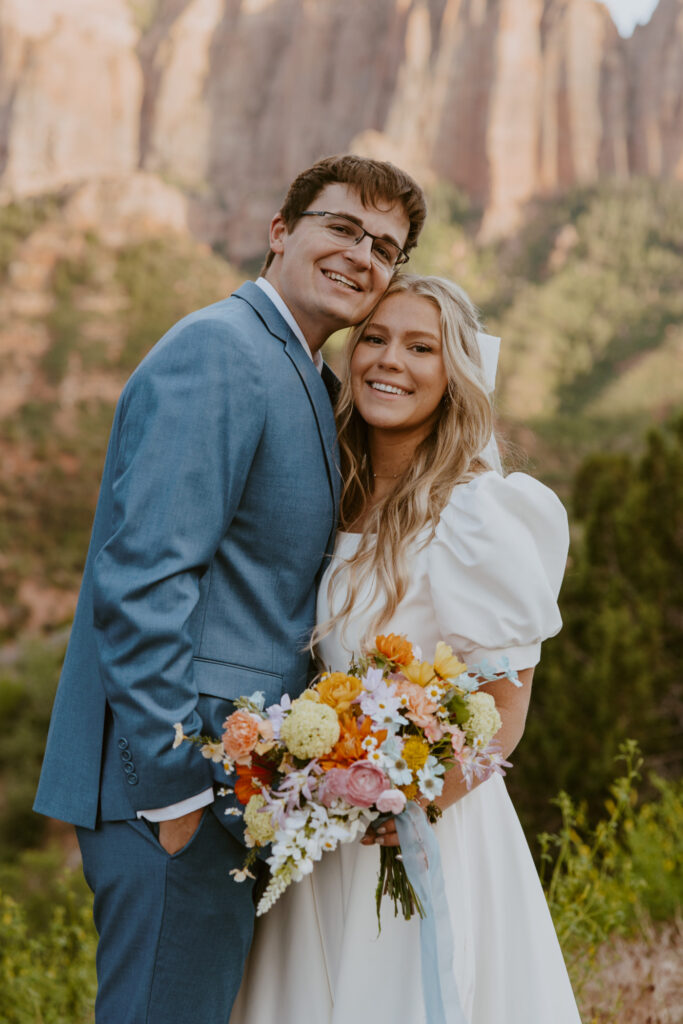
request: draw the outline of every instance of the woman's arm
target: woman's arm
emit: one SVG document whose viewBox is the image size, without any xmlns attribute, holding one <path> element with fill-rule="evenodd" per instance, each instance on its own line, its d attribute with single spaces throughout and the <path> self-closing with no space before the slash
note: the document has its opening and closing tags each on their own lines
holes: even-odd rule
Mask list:
<svg viewBox="0 0 683 1024">
<path fill-rule="evenodd" d="M 480 687 L 480 691 L 490 693 L 494 698 L 502 721 L 502 725 L 495 737 L 502 749 L 502 753 L 505 759 L 512 753 L 523 735 L 530 698 L 534 668 L 530 668 L 518 671 L 518 677 L 523 686 L 517 688 L 511 681 L 504 677 Z M 457 764 L 446 773 L 442 795 L 433 802 L 443 810 L 481 784 L 485 779 L 474 779 L 470 788 L 466 786 L 460 768 Z"/>
<path fill-rule="evenodd" d="M 522 685 L 518 688 L 508 679 L 503 677 L 493 682 L 482 685 L 481 691 L 490 693 L 494 698 L 503 723 L 495 738 L 502 748 L 502 754 L 506 759 L 515 748 L 523 735 L 530 698 L 534 668 L 529 668 L 518 671 L 518 677 Z M 484 780 L 474 779 L 468 790 L 459 765 L 455 764 L 446 774 L 442 794 L 434 802 L 443 810 L 480 785 Z M 369 831 L 361 841 L 364 845 L 371 845 L 376 842 L 386 846 L 399 846 L 394 819 L 390 819 L 377 829 L 376 833 Z"/>
</svg>

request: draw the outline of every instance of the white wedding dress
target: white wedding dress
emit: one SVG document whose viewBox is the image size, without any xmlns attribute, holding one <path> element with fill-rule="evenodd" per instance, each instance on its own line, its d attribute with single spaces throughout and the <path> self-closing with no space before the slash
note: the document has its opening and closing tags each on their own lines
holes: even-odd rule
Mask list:
<svg viewBox="0 0 683 1024">
<path fill-rule="evenodd" d="M 430 542 L 415 553 L 409 589 L 384 633 L 406 634 L 431 659 L 437 640 L 444 639 L 466 662 L 498 664 L 505 655 L 513 669 L 532 667 L 539 659 L 541 641 L 557 632 L 561 624 L 556 599 L 565 566 L 567 546 L 566 514 L 552 491 L 520 472 L 503 478 L 492 471 L 456 487 Z M 255 937 L 231 1024 L 425 1024 L 419 946 L 419 919 L 394 918 L 392 905 L 384 898 L 381 932 L 378 936 L 374 898 L 379 858 L 379 848 L 353 843 L 324 855 L 311 874 L 289 888 L 273 909 L 257 921 Z M 454 941 L 453 967 L 464 1012 L 469 1024 L 581 1024 L 553 925 L 526 840 L 502 779 L 495 775 L 448 809 L 436 826 Z M 371 618 L 362 595 L 344 636 L 337 630 L 322 642 L 322 658 L 331 669 L 345 670 Z M 318 619 L 328 619 L 327 581 L 334 565 L 353 557 L 359 535 L 342 533 L 319 593 Z M 338 607 L 338 590 L 331 603 Z"/>
</svg>

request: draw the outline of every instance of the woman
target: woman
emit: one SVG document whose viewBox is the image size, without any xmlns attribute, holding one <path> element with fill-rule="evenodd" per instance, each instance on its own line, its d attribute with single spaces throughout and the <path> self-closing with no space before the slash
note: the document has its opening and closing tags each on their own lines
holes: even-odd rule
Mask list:
<svg viewBox="0 0 683 1024">
<path fill-rule="evenodd" d="M 506 757 L 521 738 L 541 641 L 561 628 L 556 599 L 567 557 L 566 513 L 552 491 L 519 472 L 504 479 L 481 455 L 492 434 L 492 411 L 478 350 L 476 313 L 464 292 L 445 280 L 404 275 L 397 278 L 371 316 L 352 333 L 338 416 L 344 487 L 339 538 L 319 594 L 316 638 L 322 664 L 334 670 L 346 670 L 349 659 L 379 632 L 405 634 L 430 657 L 438 640 L 445 640 L 465 662 L 517 670 L 522 686 L 518 688 L 502 675 L 484 688 L 494 695 L 504 724 L 497 736 Z M 395 827 L 391 821 L 362 840 L 329 854 L 261 920 L 231 1024 L 260 1024 L 271 1019 L 287 1024 L 419 1024 L 425 1020 L 420 974 L 419 921 L 396 918 L 385 901 L 379 937 L 373 900 L 379 860 L 374 845 L 397 845 Z M 454 940 L 454 970 L 465 1018 L 473 1024 L 580 1024 L 566 970 L 531 856 L 502 779 L 497 775 L 467 791 L 458 767 L 449 771 L 439 804 L 445 812 L 436 826 Z"/>
</svg>

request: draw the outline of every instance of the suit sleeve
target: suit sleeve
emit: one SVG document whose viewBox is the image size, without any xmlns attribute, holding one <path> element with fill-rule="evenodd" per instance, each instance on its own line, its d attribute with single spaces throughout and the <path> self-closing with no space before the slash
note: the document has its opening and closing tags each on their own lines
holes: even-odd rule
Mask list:
<svg viewBox="0 0 683 1024">
<path fill-rule="evenodd" d="M 196 709 L 198 696 L 193 677 L 191 618 L 198 604 L 200 577 L 206 572 L 238 506 L 265 421 L 265 394 L 255 354 L 248 340 L 231 338 L 225 323 L 201 321 L 178 326 L 150 354 L 133 375 L 124 394 L 114 455 L 112 520 L 109 536 L 94 562 L 94 614 L 101 676 L 113 715 L 117 739 L 125 739 L 135 764 L 137 783 L 128 790 L 133 809 L 165 807 L 200 793 L 212 784 L 211 768 L 187 742 L 172 750 L 174 723 L 181 722 L 187 735 L 202 729 Z"/>
</svg>

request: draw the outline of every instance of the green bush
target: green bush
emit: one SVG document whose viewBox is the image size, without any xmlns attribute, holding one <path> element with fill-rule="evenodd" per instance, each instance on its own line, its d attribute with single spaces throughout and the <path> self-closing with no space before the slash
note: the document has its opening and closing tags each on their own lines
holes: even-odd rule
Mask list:
<svg viewBox="0 0 683 1024">
<path fill-rule="evenodd" d="M 560 808 L 563 823 L 557 833 L 540 835 L 541 875 L 560 943 L 576 986 L 580 989 L 600 944 L 617 935 L 630 935 L 651 920 L 673 920 L 683 908 L 683 784 L 655 777 L 653 783 L 659 798 L 638 806 L 637 785 L 643 763 L 637 744 L 628 739 L 621 747 L 616 761 L 624 761 L 624 772 L 609 785 L 609 798 L 604 802 L 603 815 L 592 825 L 585 802 L 577 803 L 564 791 L 554 801 Z"/>
<path fill-rule="evenodd" d="M 535 677 L 532 703 L 524 737 L 514 755 L 516 767 L 509 775 L 509 787 L 529 835 L 555 828 L 549 801 L 561 789 L 587 801 L 593 814 L 598 810 L 620 745 L 630 736 L 636 739 L 651 768 L 663 763 L 672 777 L 681 771 L 679 710 L 682 692 L 680 674 L 683 645 L 680 610 L 683 605 L 683 583 L 679 568 L 683 555 L 683 418 L 663 429 L 650 431 L 642 455 L 599 455 L 586 460 L 574 480 L 571 520 L 575 530 L 567 574 L 560 598 L 563 631 L 546 645 Z"/>
<path fill-rule="evenodd" d="M 658 798 L 641 806 L 632 818 L 627 818 L 624 824 L 626 848 L 631 862 L 633 874 L 643 882 L 639 897 L 640 902 L 651 918 L 657 921 L 672 920 L 683 907 L 683 781 L 669 782 L 653 774 L 651 781 L 658 794 Z"/>
<path fill-rule="evenodd" d="M 37 785 L 53 699 L 64 651 L 64 639 L 48 643 L 36 640 L 26 644 L 21 650 L 15 664 L 3 666 L 0 672 L 0 712 L 4 721 L 13 723 L 11 729 L 6 729 L 0 749 L 0 861 L 16 858 L 21 850 L 37 845 L 43 838 L 46 819 L 31 810 Z"/>
<path fill-rule="evenodd" d="M 58 854 L 26 854 L 20 867 L 0 869 L 0 1019 L 5 1024 L 86 1024 L 92 1023 L 96 986 L 94 965 L 95 959 L 96 936 L 92 922 L 91 899 L 79 872 L 57 874 Z"/>
<path fill-rule="evenodd" d="M 27 199 L 0 207 L 0 283 L 4 279 L 21 243 L 43 223 L 58 213 L 61 201 L 55 197 L 45 196 L 39 198 Z"/>
</svg>

